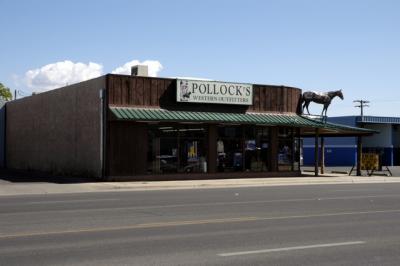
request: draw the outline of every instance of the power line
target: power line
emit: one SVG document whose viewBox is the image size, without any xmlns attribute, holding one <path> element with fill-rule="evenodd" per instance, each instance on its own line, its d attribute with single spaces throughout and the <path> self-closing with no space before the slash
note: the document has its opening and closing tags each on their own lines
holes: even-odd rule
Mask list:
<svg viewBox="0 0 400 266">
<path fill-rule="evenodd" d="M 23 90 L 17 89 L 15 90 L 14 91 L 14 100 L 18 99 L 17 98 L 17 96 L 19 96 L 23 97 L 28 96 L 28 93 Z"/>
<path fill-rule="evenodd" d="M 361 117 L 363 117 L 364 112 L 364 108 L 367 107 L 369 107 L 368 103 L 370 103 L 370 101 L 362 100 L 356 100 L 352 101 L 355 103 L 359 103 L 360 104 L 355 106 L 356 108 L 360 108 L 361 112 Z"/>
<path fill-rule="evenodd" d="M 375 104 L 376 103 L 391 103 L 394 102 L 392 103 L 396 102 L 400 102 L 400 100 L 373 100 Z"/>
</svg>

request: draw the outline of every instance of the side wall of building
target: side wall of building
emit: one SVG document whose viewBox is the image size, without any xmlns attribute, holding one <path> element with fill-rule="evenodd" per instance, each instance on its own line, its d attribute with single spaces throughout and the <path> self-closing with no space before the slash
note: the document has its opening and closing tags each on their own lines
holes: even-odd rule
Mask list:
<svg viewBox="0 0 400 266">
<path fill-rule="evenodd" d="M 400 165 L 400 125 L 393 125 L 393 136 L 392 134 L 393 142 L 393 157 L 394 165 Z"/>
<path fill-rule="evenodd" d="M 394 152 L 393 129 L 393 125 L 389 124 L 365 124 L 365 128 L 376 130 L 380 132 L 379 134 L 375 134 L 371 136 L 363 138 L 363 148 L 367 151 L 379 152 L 381 155 L 382 164 L 388 166 L 393 166 L 395 163 Z"/>
<path fill-rule="evenodd" d="M 393 137 L 392 126 L 391 124 L 367 124 L 363 127 L 370 129 L 376 130 L 380 132 L 379 134 L 375 134 L 371 136 L 363 138 L 363 143 L 364 147 L 381 147 L 386 148 L 391 147 L 393 146 L 392 135 Z"/>
<path fill-rule="evenodd" d="M 11 169 L 32 170 L 48 172 L 55 174 L 101 176 L 101 107 L 100 90 L 105 88 L 105 76 L 65 87 L 7 103 L 6 110 L 6 149 L 7 167 Z"/>
<path fill-rule="evenodd" d="M 325 166 L 352 166 L 356 164 L 357 158 L 357 149 L 356 145 L 350 145 L 346 146 L 337 146 L 333 147 L 327 146 L 325 148 Z M 303 147 L 303 164 L 306 166 L 314 166 L 314 146 L 310 147 L 311 146 Z M 321 153 L 319 156 L 321 157 Z"/>
<path fill-rule="evenodd" d="M 4 168 L 5 164 L 5 104 L 6 102 L 0 99 L 0 168 Z"/>
</svg>

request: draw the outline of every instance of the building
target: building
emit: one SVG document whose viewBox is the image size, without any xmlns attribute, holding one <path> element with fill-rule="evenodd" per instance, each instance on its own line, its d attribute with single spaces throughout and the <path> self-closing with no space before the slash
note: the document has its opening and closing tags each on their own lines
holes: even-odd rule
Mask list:
<svg viewBox="0 0 400 266">
<path fill-rule="evenodd" d="M 316 132 L 321 136 L 371 135 L 372 131 L 355 127 L 322 123 L 299 115 L 300 89 L 292 87 L 195 80 L 147 77 L 145 68 L 133 68 L 133 76 L 108 74 L 94 79 L 10 102 L 6 106 L 6 166 L 11 169 L 33 170 L 65 175 L 86 175 L 111 180 L 164 180 L 175 179 L 274 176 L 295 176 L 300 174 L 300 137 L 305 136 L 314 136 Z"/>
<path fill-rule="evenodd" d="M 5 142 L 5 106 L 6 102 L 2 99 L 0 99 L 0 143 L 1 143 L 3 147 L 1 148 L 0 149 L 0 169 L 5 167 L 5 148 L 4 150 Z"/>
<path fill-rule="evenodd" d="M 400 165 L 400 117 L 358 116 L 345 116 L 343 117 L 333 117 L 328 119 L 329 122 L 344 124 L 351 126 L 365 128 L 377 131 L 381 133 L 362 138 L 363 152 L 371 152 L 380 154 L 382 165 L 387 166 L 391 166 Z M 352 166 L 356 165 L 357 151 L 357 139 L 354 137 L 349 137 L 345 138 L 325 138 L 325 166 Z M 304 154 L 304 165 L 314 165 L 314 141 L 310 139 L 305 139 L 303 144 Z"/>
</svg>

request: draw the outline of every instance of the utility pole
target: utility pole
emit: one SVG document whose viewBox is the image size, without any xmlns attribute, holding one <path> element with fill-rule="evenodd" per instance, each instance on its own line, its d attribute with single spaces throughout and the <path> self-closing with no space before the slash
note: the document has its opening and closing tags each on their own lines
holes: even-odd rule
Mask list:
<svg viewBox="0 0 400 266">
<path fill-rule="evenodd" d="M 369 107 L 368 103 L 370 103 L 370 101 L 362 100 L 355 100 L 352 102 L 360 104 L 355 106 L 355 107 L 360 108 L 361 112 L 361 120 L 363 117 L 364 113 L 364 109 L 365 107 Z"/>
<path fill-rule="evenodd" d="M 361 169 L 362 161 L 362 138 L 363 137 L 359 136 L 357 138 L 357 171 L 356 175 L 359 176 L 363 175 L 362 174 L 361 172 L 362 168 Z M 355 107 L 360 108 L 361 114 L 361 120 L 360 125 L 361 129 L 364 125 L 363 124 L 364 108 L 370 106 L 367 104 L 371 102 L 364 100 L 355 100 L 352 102 L 360 104 L 355 106 Z"/>
</svg>

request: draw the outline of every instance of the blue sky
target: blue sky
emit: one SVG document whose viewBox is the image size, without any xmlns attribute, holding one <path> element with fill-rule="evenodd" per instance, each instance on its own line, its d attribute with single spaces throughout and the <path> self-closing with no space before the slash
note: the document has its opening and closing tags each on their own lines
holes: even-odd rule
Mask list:
<svg viewBox="0 0 400 266">
<path fill-rule="evenodd" d="M 293 86 L 306 90 L 325 91 L 343 89 L 345 100 L 335 100 L 328 115 L 349 115 L 358 114 L 359 110 L 353 107 L 353 99 L 371 100 L 371 107 L 364 111 L 369 115 L 381 115 L 400 116 L 400 1 L 330 1 L 326 0 L 272 1 L 107 1 L 94 1 L 36 1 L 0 0 L 0 30 L 1 34 L 0 51 L 0 81 L 13 89 L 18 89 L 27 94 L 35 89 L 26 82 L 28 70 L 37 70 L 46 65 L 69 60 L 74 64 L 94 62 L 98 73 L 108 73 L 132 60 L 151 60 L 160 62 L 163 68 L 157 74 L 165 77 L 188 76 L 230 81 Z M 313 105 L 312 111 L 318 113 L 322 107 Z M 35 85 L 40 84 L 41 78 L 36 76 Z"/>
</svg>

